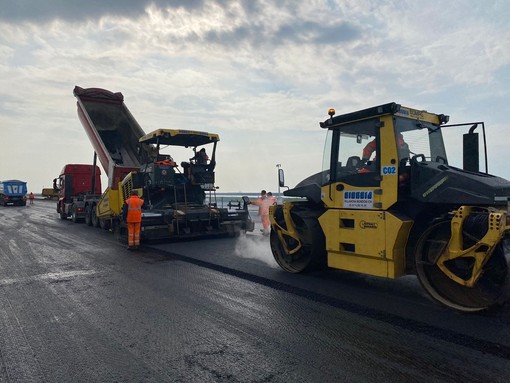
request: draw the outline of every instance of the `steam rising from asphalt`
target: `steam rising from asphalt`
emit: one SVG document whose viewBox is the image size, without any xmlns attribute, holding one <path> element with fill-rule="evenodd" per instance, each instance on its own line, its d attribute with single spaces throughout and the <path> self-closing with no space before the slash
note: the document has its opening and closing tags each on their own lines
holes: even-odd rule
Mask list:
<svg viewBox="0 0 510 383">
<path fill-rule="evenodd" d="M 235 254 L 240 257 L 254 259 L 258 260 L 272 267 L 277 268 L 279 267 L 273 257 L 270 246 L 269 238 L 258 234 L 248 234 L 244 236 L 240 236 L 236 242 L 235 250 Z"/>
</svg>

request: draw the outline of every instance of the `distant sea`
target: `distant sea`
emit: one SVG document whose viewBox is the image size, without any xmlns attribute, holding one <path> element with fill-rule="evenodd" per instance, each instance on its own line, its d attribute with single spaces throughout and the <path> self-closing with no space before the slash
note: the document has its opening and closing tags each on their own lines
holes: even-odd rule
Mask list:
<svg viewBox="0 0 510 383">
<path fill-rule="evenodd" d="M 218 207 L 222 208 L 228 206 L 229 202 L 242 201 L 242 196 L 249 196 L 250 200 L 254 200 L 260 196 L 260 192 L 216 192 L 216 202 Z M 209 194 L 210 193 L 206 192 L 206 197 L 207 203 L 209 198 Z M 214 203 L 214 194 L 211 194 L 212 199 Z M 278 197 L 277 193 L 273 193 L 274 197 Z M 284 195 L 281 193 L 281 197 Z M 279 201 L 282 199 L 280 198 Z"/>
<path fill-rule="evenodd" d="M 248 196 L 251 200 L 255 200 L 260 196 L 260 192 L 216 192 L 214 197 L 214 194 L 215 193 L 211 193 L 211 200 L 217 203 L 217 206 L 222 208 L 226 207 L 231 202 L 237 202 L 237 201 L 241 202 L 243 196 Z M 210 194 L 206 191 L 206 203 L 210 202 L 209 199 Z M 283 192 L 278 200 L 278 203 L 281 203 L 283 196 Z M 41 194 L 35 194 L 37 198 L 42 198 Z M 274 197 L 278 197 L 278 193 L 273 193 Z M 288 200 L 293 199 L 286 197 L 283 199 Z M 217 199 L 214 201 L 214 198 Z"/>
</svg>

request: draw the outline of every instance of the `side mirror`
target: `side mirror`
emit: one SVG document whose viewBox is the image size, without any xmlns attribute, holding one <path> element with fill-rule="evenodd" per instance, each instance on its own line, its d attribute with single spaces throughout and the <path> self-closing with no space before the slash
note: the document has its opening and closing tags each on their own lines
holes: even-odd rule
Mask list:
<svg viewBox="0 0 510 383">
<path fill-rule="evenodd" d="M 463 169 L 467 171 L 475 172 L 479 172 L 479 137 L 478 133 L 473 132 L 477 126 L 476 124 L 471 127 L 470 132 L 463 135 Z"/>
<path fill-rule="evenodd" d="M 278 169 L 278 178 L 279 186 L 281 187 L 285 187 L 284 172 L 282 168 Z"/>
</svg>

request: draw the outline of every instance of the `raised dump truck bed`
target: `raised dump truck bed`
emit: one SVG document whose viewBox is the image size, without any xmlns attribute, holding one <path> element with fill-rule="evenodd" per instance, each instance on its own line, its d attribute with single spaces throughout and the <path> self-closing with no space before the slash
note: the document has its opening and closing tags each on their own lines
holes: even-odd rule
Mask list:
<svg viewBox="0 0 510 383">
<path fill-rule="evenodd" d="M 90 88 L 86 89 L 76 86 L 73 93 L 77 99 L 78 116 L 90 140 L 102 166 L 106 170 L 108 178 L 108 186 L 113 189 L 117 189 L 119 182 L 132 171 L 136 171 L 141 167 L 140 159 L 147 155 L 146 151 L 139 152 L 138 141 L 145 133 L 125 105 L 123 96 L 120 92 L 115 93 L 99 88 Z"/>
</svg>

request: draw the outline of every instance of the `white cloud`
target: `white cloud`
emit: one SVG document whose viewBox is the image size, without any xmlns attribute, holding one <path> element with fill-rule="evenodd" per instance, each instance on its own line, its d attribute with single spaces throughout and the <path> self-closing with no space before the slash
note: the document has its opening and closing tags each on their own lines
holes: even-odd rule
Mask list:
<svg viewBox="0 0 510 383">
<path fill-rule="evenodd" d="M 467 119 L 486 120 L 489 134 L 504 134 L 506 119 L 503 108 L 496 108 L 488 115 L 482 107 L 507 104 L 510 52 L 504 44 L 510 40 L 510 28 L 507 23 L 510 7 L 506 2 L 461 2 L 343 1 L 276 2 L 272 1 L 170 1 L 124 2 L 121 8 L 114 2 L 97 2 L 97 7 L 81 8 L 82 2 L 33 2 L 26 1 L 4 2 L 4 18 L 0 17 L 0 123 L 3 136 L 0 142 L 0 178 L 25 178 L 35 191 L 47 185 L 66 162 L 91 162 L 92 148 L 78 120 L 72 91 L 75 85 L 123 92 L 128 107 L 146 132 L 160 128 L 180 128 L 212 131 L 220 134 L 217 179 L 222 191 L 256 191 L 263 188 L 276 190 L 276 163 L 282 163 L 290 186 L 321 168 L 324 131 L 317 126 L 331 106 L 341 113 L 391 101 Z M 37 169 L 14 160 L 21 155 L 37 159 Z M 500 145 L 494 145 L 495 158 L 506 155 Z M 509 171 L 501 167 L 504 176 L 509 177 Z"/>
</svg>

